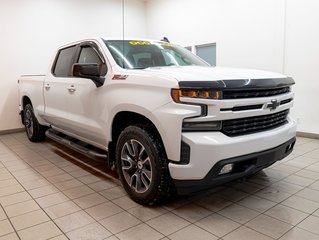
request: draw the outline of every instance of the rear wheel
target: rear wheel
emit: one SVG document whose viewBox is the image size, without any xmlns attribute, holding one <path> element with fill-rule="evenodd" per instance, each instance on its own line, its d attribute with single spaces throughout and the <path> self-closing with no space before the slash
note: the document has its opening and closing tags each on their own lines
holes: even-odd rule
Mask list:
<svg viewBox="0 0 319 240">
<path fill-rule="evenodd" d="M 162 146 L 156 137 L 151 132 L 146 130 L 146 128 L 138 126 L 129 126 L 121 133 L 117 142 L 116 152 L 116 156 L 119 175 L 124 188 L 131 198 L 138 203 L 145 205 L 153 205 L 159 203 L 168 198 L 171 187 L 171 181 L 168 170 L 168 164 Z"/>
<path fill-rule="evenodd" d="M 33 108 L 31 104 L 26 104 L 23 111 L 24 115 L 24 123 L 27 136 L 30 141 L 35 142 L 43 141 L 45 138 L 45 132 L 47 128 L 46 127 L 39 124 L 34 114 Z"/>
</svg>

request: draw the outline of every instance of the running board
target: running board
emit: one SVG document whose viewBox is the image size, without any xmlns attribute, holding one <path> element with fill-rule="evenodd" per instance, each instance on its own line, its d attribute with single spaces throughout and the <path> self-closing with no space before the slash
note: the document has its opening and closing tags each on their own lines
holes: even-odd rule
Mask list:
<svg viewBox="0 0 319 240">
<path fill-rule="evenodd" d="M 45 133 L 46 136 L 51 139 L 73 150 L 85 155 L 94 159 L 97 158 L 102 158 L 107 159 L 107 152 L 96 148 L 77 139 L 71 137 L 59 132 L 52 129 L 48 129 Z"/>
</svg>

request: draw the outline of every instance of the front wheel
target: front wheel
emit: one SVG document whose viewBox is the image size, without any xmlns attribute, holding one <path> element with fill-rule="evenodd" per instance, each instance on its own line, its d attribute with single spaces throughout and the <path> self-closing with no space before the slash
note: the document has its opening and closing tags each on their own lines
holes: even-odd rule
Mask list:
<svg viewBox="0 0 319 240">
<path fill-rule="evenodd" d="M 26 104 L 24 108 L 23 115 L 24 113 L 24 123 L 27 136 L 30 141 L 35 142 L 39 142 L 44 140 L 45 139 L 45 135 L 46 127 L 43 126 L 39 124 L 34 114 L 32 105 L 30 104 Z"/>
<path fill-rule="evenodd" d="M 168 170 L 168 164 L 162 146 L 154 134 L 142 127 L 136 126 L 129 126 L 123 130 L 119 137 L 116 148 L 116 156 L 119 175 L 124 188 L 131 198 L 136 202 L 143 205 L 153 205 L 161 202 L 169 196 L 171 184 L 171 181 Z"/>
</svg>

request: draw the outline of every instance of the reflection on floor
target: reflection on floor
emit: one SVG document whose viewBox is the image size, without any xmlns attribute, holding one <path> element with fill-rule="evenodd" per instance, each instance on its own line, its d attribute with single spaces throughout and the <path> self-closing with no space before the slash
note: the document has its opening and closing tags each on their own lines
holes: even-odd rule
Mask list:
<svg viewBox="0 0 319 240">
<path fill-rule="evenodd" d="M 186 197 L 177 198 L 164 205 L 152 209 L 138 205 L 128 198 L 116 177 L 104 173 L 112 173 L 103 162 L 96 162 L 76 153 L 48 140 L 43 143 L 30 143 L 23 133 L 0 135 L 0 239 L 148 239 L 174 239 L 191 240 L 210 239 L 239 240 L 280 239 L 284 240 L 319 239 L 319 140 L 298 138 L 295 149 L 290 156 L 244 182 L 238 181 L 212 190 Z"/>
</svg>

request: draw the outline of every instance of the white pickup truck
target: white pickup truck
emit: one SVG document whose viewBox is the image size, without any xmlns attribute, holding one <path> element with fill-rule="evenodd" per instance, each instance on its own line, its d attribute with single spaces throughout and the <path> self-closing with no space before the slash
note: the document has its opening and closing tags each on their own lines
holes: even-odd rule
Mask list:
<svg viewBox="0 0 319 240">
<path fill-rule="evenodd" d="M 164 41 L 142 40 L 107 40 L 100 38 L 92 38 L 68 44 L 59 48 L 46 75 L 23 75 L 19 80 L 21 117 L 28 137 L 33 142 L 42 141 L 47 136 L 78 151 L 91 156 L 105 158 L 109 165 L 116 167 L 123 186 L 132 199 L 140 204 L 151 205 L 166 199 L 174 189 L 183 194 L 216 186 L 232 180 L 249 176 L 285 157 L 292 151 L 295 141 L 296 123 L 290 116 L 289 111 L 293 104 L 294 95 L 290 88 L 294 83 L 293 79 L 280 74 L 263 71 L 212 67 L 184 48 Z"/>
</svg>

